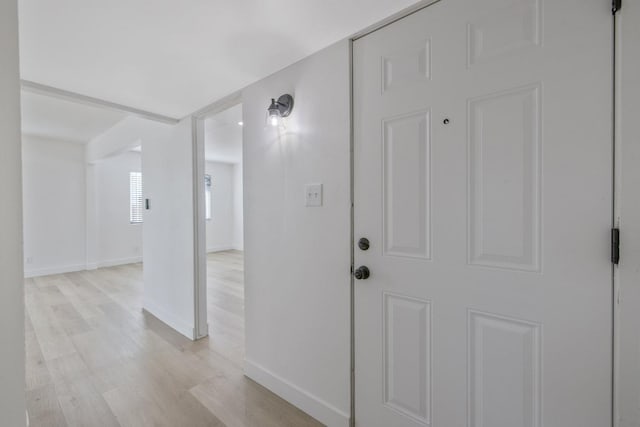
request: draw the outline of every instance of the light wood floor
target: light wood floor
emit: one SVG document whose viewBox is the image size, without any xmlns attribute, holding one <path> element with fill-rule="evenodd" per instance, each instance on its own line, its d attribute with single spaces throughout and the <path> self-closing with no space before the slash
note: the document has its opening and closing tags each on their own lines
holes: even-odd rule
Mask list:
<svg viewBox="0 0 640 427">
<path fill-rule="evenodd" d="M 259 385 L 243 376 L 244 328 L 243 256 L 241 252 L 231 251 L 208 255 L 208 309 L 210 337 L 193 343 L 142 310 L 142 266 L 138 264 L 30 279 L 25 282 L 26 318 L 27 400 L 31 426 L 137 426 L 193 427 L 198 426 L 268 427 L 287 426 L 297 427 L 322 425 Z"/>
</svg>

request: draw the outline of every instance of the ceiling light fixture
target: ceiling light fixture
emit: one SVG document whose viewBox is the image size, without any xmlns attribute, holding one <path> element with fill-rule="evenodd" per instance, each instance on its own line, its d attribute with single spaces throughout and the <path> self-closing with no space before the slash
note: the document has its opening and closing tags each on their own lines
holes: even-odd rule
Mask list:
<svg viewBox="0 0 640 427">
<path fill-rule="evenodd" d="M 286 94 L 281 96 L 277 99 L 272 99 L 269 108 L 268 106 L 267 120 L 268 124 L 274 127 L 276 127 L 282 124 L 282 119 L 288 117 L 293 109 L 294 101 L 292 95 Z"/>
<path fill-rule="evenodd" d="M 244 123 L 241 121 L 239 121 L 238 124 L 239 126 L 243 126 Z"/>
</svg>

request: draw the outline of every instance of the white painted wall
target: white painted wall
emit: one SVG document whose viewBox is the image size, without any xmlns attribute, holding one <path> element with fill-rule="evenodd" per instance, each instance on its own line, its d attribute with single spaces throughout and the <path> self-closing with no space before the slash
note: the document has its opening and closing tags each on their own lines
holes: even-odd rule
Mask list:
<svg viewBox="0 0 640 427">
<path fill-rule="evenodd" d="M 140 138 L 142 145 L 143 190 L 145 197 L 150 199 L 150 210 L 144 212 L 143 237 L 145 245 L 143 253 L 144 265 L 144 308 L 185 336 L 194 339 L 195 313 L 194 306 L 195 262 L 193 170 L 193 127 L 191 119 L 185 119 L 177 125 L 164 128 L 163 132 L 147 132 L 143 129 Z"/>
<path fill-rule="evenodd" d="M 111 157 L 93 165 L 85 163 L 85 145 L 30 136 L 23 136 L 23 173 L 24 239 L 25 275 L 29 277 L 61 273 L 142 261 L 142 224 L 129 224 L 129 172 L 141 170 L 140 153 L 128 152 Z"/>
<path fill-rule="evenodd" d="M 344 41 L 330 47 L 247 88 L 243 93 L 244 124 L 245 252 L 246 374 L 329 426 L 347 426 L 349 417 L 350 301 L 350 151 L 348 42 Z M 286 133 L 279 136 L 276 130 L 264 126 L 265 112 L 270 99 L 289 92 L 296 100 Z M 324 207 L 305 208 L 304 187 L 306 183 L 324 183 Z"/>
<path fill-rule="evenodd" d="M 86 215 L 85 148 L 82 144 L 25 136 L 23 140 L 23 192 L 25 276 L 33 276 L 83 270 L 85 266 L 86 255 L 85 248 Z"/>
<path fill-rule="evenodd" d="M 214 161 L 228 163 L 232 164 L 241 163 L 242 159 L 242 127 L 237 123 L 242 121 L 242 105 L 238 104 L 230 108 L 207 118 L 204 121 L 205 153 L 205 159 L 208 161 Z"/>
<path fill-rule="evenodd" d="M 141 154 L 137 152 L 127 152 L 120 155 L 108 158 L 96 165 L 96 183 L 95 187 L 97 212 L 98 263 L 100 267 L 138 262 L 142 261 L 142 224 L 133 224 L 129 223 L 130 195 L 129 178 L 131 172 L 141 172 Z"/>
<path fill-rule="evenodd" d="M 640 199 L 637 192 L 640 187 L 640 9 L 640 3 L 633 1 L 623 1 L 622 9 L 618 14 L 618 83 L 617 92 L 618 96 L 617 147 L 618 170 L 617 177 L 617 211 L 621 233 L 621 256 L 619 265 L 615 272 L 618 289 L 617 323 L 617 384 L 616 391 L 618 399 L 616 411 L 618 427 L 636 427 L 640 425 L 640 220 Z"/>
<path fill-rule="evenodd" d="M 207 245 L 207 252 L 214 252 L 232 249 L 234 245 L 234 198 L 233 175 L 233 165 L 225 163 L 215 162 L 206 162 L 205 167 L 205 173 L 212 176 L 212 219 L 206 221 Z"/>
<path fill-rule="evenodd" d="M 115 125 L 105 132 L 91 140 L 87 145 L 87 163 L 94 163 L 109 157 L 121 154 L 129 151 L 135 147 L 140 145 L 140 141 L 143 136 L 149 141 L 157 138 L 162 138 L 173 126 L 151 121 L 135 116 L 129 116 Z"/>
<path fill-rule="evenodd" d="M 243 250 L 244 246 L 243 203 L 243 168 L 241 163 L 233 164 L 233 213 L 234 217 L 233 228 L 233 248 L 237 250 Z"/>
<path fill-rule="evenodd" d="M 18 13 L 16 0 L 0 1 L 0 74 L 0 142 L 2 149 L 0 157 L 0 194 L 2 198 L 0 205 L 0 343 L 0 414 L 2 425 L 13 426 L 25 426 L 25 393 L 24 306 L 23 283 L 21 156 L 18 34 Z"/>
</svg>

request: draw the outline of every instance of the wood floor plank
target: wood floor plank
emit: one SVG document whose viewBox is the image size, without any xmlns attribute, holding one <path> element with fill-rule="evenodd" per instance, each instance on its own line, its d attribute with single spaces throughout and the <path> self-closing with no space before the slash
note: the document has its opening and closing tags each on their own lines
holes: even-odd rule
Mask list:
<svg viewBox="0 0 640 427">
<path fill-rule="evenodd" d="M 54 384 L 48 384 L 41 387 L 26 391 L 27 409 L 31 426 L 64 427 L 68 425 L 60 406 Z"/>
<path fill-rule="evenodd" d="M 86 377 L 90 375 L 90 370 L 78 352 L 72 354 L 63 356 L 48 361 L 47 364 L 48 371 L 53 382 L 61 381 L 66 379 L 71 380 L 82 377 Z"/>
<path fill-rule="evenodd" d="M 87 332 L 91 330 L 90 326 L 70 302 L 66 302 L 54 305 L 51 305 L 52 315 L 57 319 L 60 326 L 69 337 L 80 333 Z"/>
<path fill-rule="evenodd" d="M 48 294 L 33 295 L 26 300 L 26 309 L 41 350 L 45 360 L 49 360 L 75 352 L 75 349 L 70 341 L 69 337 L 60 325 L 58 320 L 52 310 L 46 299 Z"/>
<path fill-rule="evenodd" d="M 119 423 L 102 395 L 97 391 L 89 377 L 83 376 L 79 376 L 74 378 L 67 378 L 60 380 L 55 383 L 56 394 L 66 420 L 69 427 L 102 426 L 106 427 L 119 426 Z"/>
<path fill-rule="evenodd" d="M 31 330 L 25 332 L 25 338 L 26 360 L 25 358 L 26 372 L 25 379 L 27 392 L 28 391 L 36 389 L 52 383 L 52 376 L 51 376 L 47 365 L 40 349 L 40 346 L 35 331 Z"/>
</svg>

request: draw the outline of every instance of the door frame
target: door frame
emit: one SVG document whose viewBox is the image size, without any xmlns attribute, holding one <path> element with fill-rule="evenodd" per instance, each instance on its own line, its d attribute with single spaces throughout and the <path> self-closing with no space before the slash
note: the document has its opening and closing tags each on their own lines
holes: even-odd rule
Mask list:
<svg viewBox="0 0 640 427">
<path fill-rule="evenodd" d="M 355 133 L 354 120 L 355 116 L 354 93 L 354 42 L 383 28 L 444 0 L 421 0 L 415 4 L 368 27 L 349 37 L 349 81 L 350 91 L 349 95 L 350 109 L 350 211 L 351 233 L 351 272 L 355 270 L 355 213 L 354 208 L 355 186 L 354 163 Z M 612 176 L 611 211 L 611 229 L 618 226 L 620 205 L 619 201 L 620 187 L 619 172 L 619 147 L 621 143 L 619 135 L 619 107 L 616 103 L 622 90 L 618 83 L 620 67 L 617 60 L 621 45 L 621 35 L 616 24 L 617 12 L 612 12 L 612 22 L 613 39 L 611 95 L 613 99 L 612 108 L 611 148 L 613 155 Z M 618 380 L 620 376 L 618 363 L 619 331 L 618 319 L 619 307 L 615 298 L 619 288 L 619 276 L 617 266 L 612 263 L 611 268 L 612 316 L 612 333 L 610 345 L 612 358 L 611 410 L 611 427 L 619 427 L 619 400 L 617 390 Z M 355 352 L 356 348 L 355 325 L 355 279 L 351 273 L 350 286 L 350 332 L 351 336 L 350 349 L 350 427 L 356 427 L 355 410 L 356 400 L 355 377 Z M 609 0 L 600 0 L 606 3 Z"/>
<path fill-rule="evenodd" d="M 193 113 L 190 117 L 192 129 L 193 176 L 194 246 L 194 329 L 196 340 L 208 337 L 207 296 L 207 259 L 206 234 L 205 190 L 203 178 L 205 174 L 205 143 L 204 122 L 209 117 L 242 103 L 242 92 L 238 91 Z"/>
</svg>

